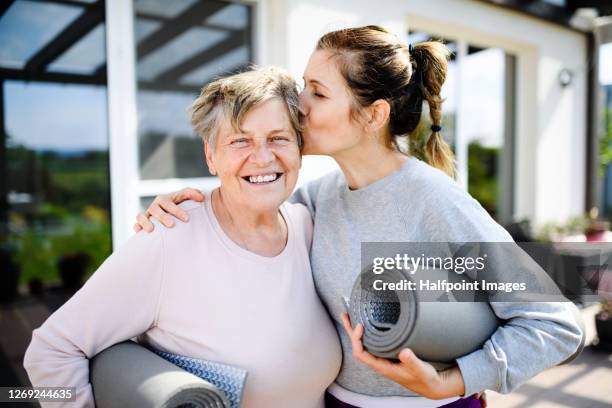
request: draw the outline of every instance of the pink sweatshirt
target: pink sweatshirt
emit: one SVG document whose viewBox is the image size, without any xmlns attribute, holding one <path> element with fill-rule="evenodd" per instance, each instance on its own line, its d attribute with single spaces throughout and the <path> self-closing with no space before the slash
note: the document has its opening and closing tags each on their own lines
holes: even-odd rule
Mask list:
<svg viewBox="0 0 612 408">
<path fill-rule="evenodd" d="M 77 403 L 66 403 L 71 407 L 94 406 L 87 359 L 116 343 L 138 336 L 139 340 L 163 351 L 235 365 L 246 369 L 248 373 L 242 407 L 323 407 L 323 393 L 338 373 L 341 361 L 339 340 L 330 319 L 315 292 L 309 261 L 309 252 L 312 236 L 312 220 L 306 208 L 298 204 L 284 204 L 280 209 L 288 224 L 288 242 L 283 252 L 274 257 L 264 257 L 241 248 L 224 233 L 212 211 L 209 193 L 204 203 L 187 202 L 180 205 L 190 214 L 190 223 L 176 222 L 175 228 L 167 229 L 157 224 L 153 233 L 138 233 L 109 257 L 79 291 L 34 332 L 23 362 L 33 386 L 73 386 L 77 388 Z M 48 406 L 59 407 L 58 402 Z"/>
</svg>

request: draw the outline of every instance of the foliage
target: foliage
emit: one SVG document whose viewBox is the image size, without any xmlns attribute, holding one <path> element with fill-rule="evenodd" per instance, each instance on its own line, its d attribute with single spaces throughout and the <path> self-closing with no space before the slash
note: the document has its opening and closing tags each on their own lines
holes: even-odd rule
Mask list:
<svg viewBox="0 0 612 408">
<path fill-rule="evenodd" d="M 492 217 L 496 216 L 498 192 L 498 180 L 497 171 L 499 156 L 499 148 L 489 147 L 482 146 L 478 141 L 473 141 L 468 146 L 468 190 L 473 197 L 487 210 Z"/>
<path fill-rule="evenodd" d="M 15 249 L 13 258 L 21 267 L 20 283 L 27 283 L 33 279 L 51 281 L 59 279 L 58 262 L 64 256 L 85 255 L 89 261 L 87 272 L 93 271 L 111 252 L 111 230 L 108 210 L 110 206 L 110 188 L 108 162 L 108 151 L 85 151 L 73 152 L 32 150 L 22 145 L 9 144 L 7 151 L 8 189 L 29 198 L 24 202 L 11 205 L 9 212 L 10 242 Z"/>
<path fill-rule="evenodd" d="M 606 111 L 605 116 L 605 123 L 607 124 L 607 128 L 605 132 L 599 140 L 599 150 L 600 154 L 599 167 L 599 175 L 603 176 L 607 168 L 612 162 L 612 109 Z"/>
<path fill-rule="evenodd" d="M 57 280 L 59 275 L 57 268 L 58 261 L 64 256 L 83 254 L 87 255 L 89 261 L 87 268 L 88 272 L 92 272 L 111 252 L 110 222 L 106 211 L 95 207 L 86 207 L 81 215 L 66 215 L 61 209 L 47 204 L 53 214 L 64 214 L 53 227 L 49 223 L 43 227 L 29 226 L 13 237 L 17 244 L 15 259 L 21 266 L 21 282 L 26 283 L 33 279 L 40 279 L 44 281 L 50 281 Z"/>
<path fill-rule="evenodd" d="M 561 237 L 573 235 L 582 234 L 590 223 L 590 218 L 586 215 L 571 217 L 564 223 L 559 223 L 551 222 L 543 225 L 537 235 L 537 239 L 544 241 L 556 241 Z"/>
</svg>

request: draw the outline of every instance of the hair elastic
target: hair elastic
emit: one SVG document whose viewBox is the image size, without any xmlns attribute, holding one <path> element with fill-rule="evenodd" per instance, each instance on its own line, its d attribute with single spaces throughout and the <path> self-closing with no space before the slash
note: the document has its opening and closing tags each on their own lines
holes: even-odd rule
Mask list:
<svg viewBox="0 0 612 408">
<path fill-rule="evenodd" d="M 414 48 L 412 44 L 409 44 L 408 46 L 409 54 L 411 54 L 411 56 L 414 52 Z"/>
<path fill-rule="evenodd" d="M 442 127 L 437 125 L 432 125 L 431 128 L 432 131 L 435 132 L 440 132 L 442 129 Z"/>
</svg>

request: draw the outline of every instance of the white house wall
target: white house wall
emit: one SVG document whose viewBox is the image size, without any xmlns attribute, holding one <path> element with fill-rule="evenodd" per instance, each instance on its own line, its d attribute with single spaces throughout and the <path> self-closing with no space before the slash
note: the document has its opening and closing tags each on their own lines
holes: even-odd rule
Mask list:
<svg viewBox="0 0 612 408">
<path fill-rule="evenodd" d="M 498 7 L 471 0 L 386 1 L 358 0 L 353 1 L 333 0 L 262 0 L 259 4 L 274 28 L 264 35 L 266 46 L 259 58 L 261 63 L 273 63 L 285 66 L 297 77 L 301 77 L 309 55 L 320 35 L 330 30 L 354 25 L 377 24 L 382 25 L 402 36 L 410 29 L 423 30 L 450 38 L 461 38 L 475 45 L 503 48 L 518 57 L 517 71 L 516 184 L 514 207 L 517 218 L 528 217 L 538 224 L 550 221 L 564 221 L 570 216 L 584 213 L 585 181 L 585 145 L 587 45 L 585 36 L 565 28 Z M 300 182 L 314 178 L 334 168 L 334 163 L 327 158 L 311 157 L 304 160 Z M 563 68 L 571 69 L 575 74 L 572 84 L 563 90 L 558 83 L 558 73 Z"/>
</svg>

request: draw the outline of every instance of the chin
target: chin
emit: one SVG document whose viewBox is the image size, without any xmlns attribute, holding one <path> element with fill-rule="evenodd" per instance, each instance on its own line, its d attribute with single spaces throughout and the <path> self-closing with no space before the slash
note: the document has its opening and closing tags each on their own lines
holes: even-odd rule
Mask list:
<svg viewBox="0 0 612 408">
<path fill-rule="evenodd" d="M 285 200 L 276 200 L 268 198 L 264 198 L 262 199 L 256 199 L 257 202 L 252 202 L 249 206 L 253 211 L 258 212 L 265 212 L 278 211 L 281 206 Z"/>
<path fill-rule="evenodd" d="M 305 141 L 301 151 L 302 155 L 316 155 L 325 154 L 317 146 L 313 144 Z"/>
</svg>

